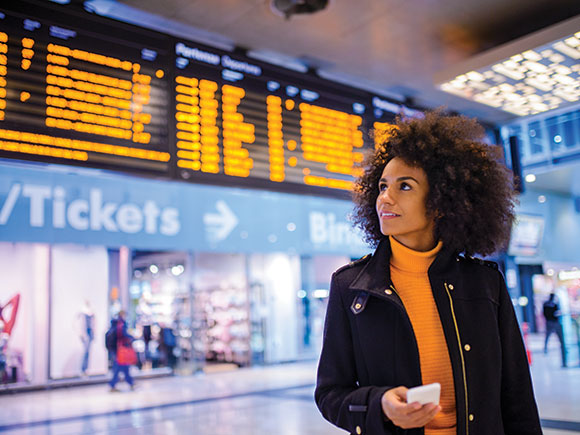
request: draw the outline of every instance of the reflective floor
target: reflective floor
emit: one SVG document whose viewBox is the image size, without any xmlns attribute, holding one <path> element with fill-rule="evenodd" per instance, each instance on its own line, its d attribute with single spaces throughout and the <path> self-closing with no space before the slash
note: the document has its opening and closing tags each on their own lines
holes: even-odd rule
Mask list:
<svg viewBox="0 0 580 435">
<path fill-rule="evenodd" d="M 111 393 L 106 385 L 100 385 L 0 396 L 0 432 L 13 434 L 163 434 L 233 435 L 276 434 L 286 435 L 305 434 L 345 434 L 325 421 L 317 411 L 312 399 L 316 363 L 308 362 L 239 370 L 231 372 L 202 375 L 141 380 L 136 391 L 130 391 L 124 384 L 120 384 L 121 392 Z M 578 365 L 578 349 L 574 347 L 569 352 L 570 368 L 560 369 L 559 351 L 555 340 L 547 356 L 541 350 L 541 336 L 531 339 L 532 359 L 532 374 L 545 435 L 580 435 L 580 369 Z"/>
</svg>

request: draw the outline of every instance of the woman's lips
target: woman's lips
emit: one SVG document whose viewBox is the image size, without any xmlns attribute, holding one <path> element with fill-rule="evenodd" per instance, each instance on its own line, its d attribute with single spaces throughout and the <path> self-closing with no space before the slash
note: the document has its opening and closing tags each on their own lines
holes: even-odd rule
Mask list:
<svg viewBox="0 0 580 435">
<path fill-rule="evenodd" d="M 390 212 L 380 212 L 379 217 L 382 219 L 389 219 L 399 217 L 400 215 Z"/>
</svg>

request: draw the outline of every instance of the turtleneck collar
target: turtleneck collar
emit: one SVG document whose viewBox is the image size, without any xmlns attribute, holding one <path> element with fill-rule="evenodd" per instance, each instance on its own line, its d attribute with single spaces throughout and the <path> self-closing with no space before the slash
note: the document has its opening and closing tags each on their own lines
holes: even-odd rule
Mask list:
<svg viewBox="0 0 580 435">
<path fill-rule="evenodd" d="M 390 261 L 392 266 L 402 271 L 416 273 L 426 273 L 437 255 L 442 248 L 442 243 L 440 240 L 434 248 L 426 252 L 416 251 L 409 248 L 400 243 L 395 239 L 389 235 L 389 239 L 392 255 Z"/>
</svg>

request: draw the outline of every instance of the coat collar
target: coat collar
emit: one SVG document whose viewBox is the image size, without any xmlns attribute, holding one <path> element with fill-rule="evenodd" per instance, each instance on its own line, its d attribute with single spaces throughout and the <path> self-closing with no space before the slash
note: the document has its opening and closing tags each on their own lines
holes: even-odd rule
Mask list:
<svg viewBox="0 0 580 435">
<path fill-rule="evenodd" d="M 390 265 L 391 249 L 389 240 L 386 236 L 380 242 L 373 255 L 350 285 L 349 289 L 374 292 L 382 295 L 385 289 L 392 285 L 390 274 Z M 430 277 L 444 273 L 450 267 L 458 254 L 452 250 L 446 249 L 444 245 L 429 268 L 428 273 Z"/>
</svg>

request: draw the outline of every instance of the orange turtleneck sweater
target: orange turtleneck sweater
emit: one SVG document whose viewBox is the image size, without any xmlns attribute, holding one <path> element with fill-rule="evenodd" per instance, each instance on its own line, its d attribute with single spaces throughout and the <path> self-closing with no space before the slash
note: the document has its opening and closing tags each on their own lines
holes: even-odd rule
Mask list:
<svg viewBox="0 0 580 435">
<path fill-rule="evenodd" d="M 390 264 L 391 279 L 403 303 L 408 314 L 417 340 L 423 384 L 437 382 L 441 383 L 441 393 L 440 404 L 442 409 L 425 428 L 425 435 L 456 435 L 456 411 L 454 382 L 449 354 L 437 308 L 433 296 L 427 272 L 429 267 L 442 247 L 442 242 L 438 243 L 436 247 L 426 252 L 415 251 L 396 241 L 393 237 L 389 237 L 392 253 Z"/>
</svg>

